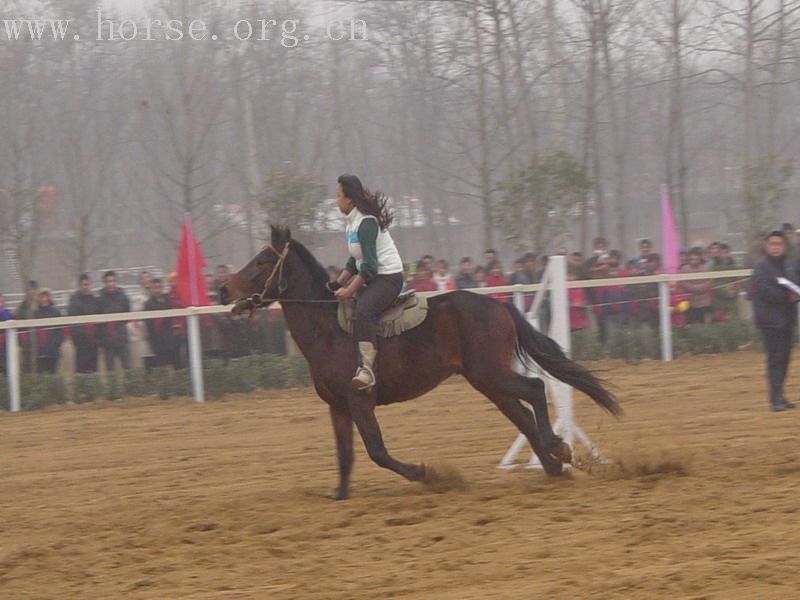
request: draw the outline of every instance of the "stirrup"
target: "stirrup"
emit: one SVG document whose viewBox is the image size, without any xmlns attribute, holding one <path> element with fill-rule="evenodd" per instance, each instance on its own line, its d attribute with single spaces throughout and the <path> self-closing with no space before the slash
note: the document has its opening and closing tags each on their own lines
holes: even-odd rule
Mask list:
<svg viewBox="0 0 800 600">
<path fill-rule="evenodd" d="M 374 373 L 368 366 L 360 366 L 355 375 L 351 380 L 351 384 L 356 390 L 365 391 L 375 386 L 376 380 Z"/>
</svg>

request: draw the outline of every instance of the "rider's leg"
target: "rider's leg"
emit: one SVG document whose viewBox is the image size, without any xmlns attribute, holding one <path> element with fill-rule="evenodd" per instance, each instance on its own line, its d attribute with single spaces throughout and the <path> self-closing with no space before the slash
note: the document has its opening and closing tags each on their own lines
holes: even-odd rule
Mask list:
<svg viewBox="0 0 800 600">
<path fill-rule="evenodd" d="M 375 385 L 376 379 L 374 370 L 377 353 L 377 325 L 380 314 L 389 307 L 397 297 L 402 287 L 402 273 L 388 275 L 378 275 L 366 286 L 360 295 L 356 307 L 356 321 L 354 329 L 354 336 L 357 342 L 361 359 L 361 364 L 352 380 L 352 384 L 356 389 L 363 390 L 369 389 Z"/>
</svg>

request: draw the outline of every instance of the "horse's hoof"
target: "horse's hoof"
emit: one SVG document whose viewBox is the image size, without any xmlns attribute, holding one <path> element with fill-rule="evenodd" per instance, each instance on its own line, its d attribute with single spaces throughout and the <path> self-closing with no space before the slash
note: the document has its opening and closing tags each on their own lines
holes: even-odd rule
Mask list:
<svg viewBox="0 0 800 600">
<path fill-rule="evenodd" d="M 563 463 L 557 460 L 551 461 L 542 461 L 542 465 L 545 472 L 548 476 L 556 477 L 563 474 Z"/>
<path fill-rule="evenodd" d="M 349 499 L 349 492 L 346 490 L 342 490 L 341 488 L 337 488 L 334 495 L 334 499 L 338 501 L 343 500 Z"/>
<path fill-rule="evenodd" d="M 563 472 L 563 465 L 572 462 L 572 452 L 570 446 L 558 437 L 555 442 L 545 453 L 546 460 L 541 460 L 545 472 L 550 476 L 560 476 Z"/>
<path fill-rule="evenodd" d="M 552 451 L 553 456 L 559 460 L 563 463 L 572 463 L 572 451 L 569 445 L 565 442 L 561 441 L 557 447 Z"/>
</svg>

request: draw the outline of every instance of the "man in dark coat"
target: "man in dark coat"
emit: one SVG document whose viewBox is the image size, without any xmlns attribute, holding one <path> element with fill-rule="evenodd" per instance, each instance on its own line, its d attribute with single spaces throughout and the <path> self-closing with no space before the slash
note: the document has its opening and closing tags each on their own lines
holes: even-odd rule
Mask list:
<svg viewBox="0 0 800 600">
<path fill-rule="evenodd" d="M 99 339 L 105 359 L 106 370 L 110 372 L 114 371 L 117 359 L 123 369 L 131 369 L 131 362 L 128 344 L 127 321 L 117 321 L 103 324 L 99 331 Z M 117 277 L 115 271 L 107 271 L 103 276 L 104 287 L 99 294 L 98 301 L 103 314 L 130 312 L 130 303 L 126 294 L 117 284 Z"/>
<path fill-rule="evenodd" d="M 463 257 L 459 263 L 459 273 L 455 280 L 457 289 L 469 289 L 477 287 L 473 276 L 473 264 L 471 258 L 467 257 Z"/>
<path fill-rule="evenodd" d="M 40 327 L 32 330 L 36 337 L 38 344 L 38 373 L 55 373 L 61 353 L 61 348 L 64 338 L 63 327 Z M 35 319 L 61 317 L 61 312 L 53 304 L 49 290 L 41 290 L 38 295 L 38 307 L 31 316 Z"/>
<path fill-rule="evenodd" d="M 173 363 L 175 348 L 173 329 L 173 318 L 168 318 L 149 319 L 145 321 L 148 332 L 148 338 L 154 355 L 151 364 L 147 365 L 149 370 L 150 366 L 156 367 L 167 366 Z M 168 297 L 163 292 L 163 284 L 161 279 L 156 278 L 150 281 L 150 297 L 144 305 L 144 311 L 161 310 L 167 310 L 172 308 Z"/>
<path fill-rule="evenodd" d="M 76 373 L 82 373 L 97 372 L 97 365 L 98 349 L 96 332 L 97 324 L 87 324 L 85 325 L 75 325 L 71 327 L 71 336 L 76 350 Z M 97 297 L 91 292 L 91 280 L 88 274 L 84 273 L 79 277 L 79 287 L 69 300 L 68 311 L 68 316 L 79 316 L 99 314 L 101 310 Z"/>
<path fill-rule="evenodd" d="M 782 231 L 776 229 L 767 234 L 764 247 L 765 255 L 757 261 L 754 267 L 751 294 L 756 325 L 761 330 L 767 355 L 767 375 L 770 406 L 773 411 L 782 411 L 795 406 L 784 398 L 783 389 L 791 354 L 794 326 L 797 316 L 796 304 L 800 297 L 779 283 L 778 278 L 786 278 L 798 284 L 797 275 L 786 261 L 787 242 Z"/>
</svg>

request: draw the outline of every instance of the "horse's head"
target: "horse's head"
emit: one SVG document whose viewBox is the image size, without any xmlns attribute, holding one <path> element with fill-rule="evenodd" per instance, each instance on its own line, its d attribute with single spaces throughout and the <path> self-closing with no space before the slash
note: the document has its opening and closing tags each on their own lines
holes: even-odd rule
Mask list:
<svg viewBox="0 0 800 600">
<path fill-rule="evenodd" d="M 227 280 L 220 290 L 220 302 L 224 304 L 235 303 L 232 312 L 237 315 L 247 310 L 252 310 L 271 303 L 280 296 L 285 284 L 283 273 L 284 264 L 290 247 L 291 233 L 288 227 L 279 227 L 271 226 L 271 243 L 263 248 L 251 261 Z"/>
</svg>

